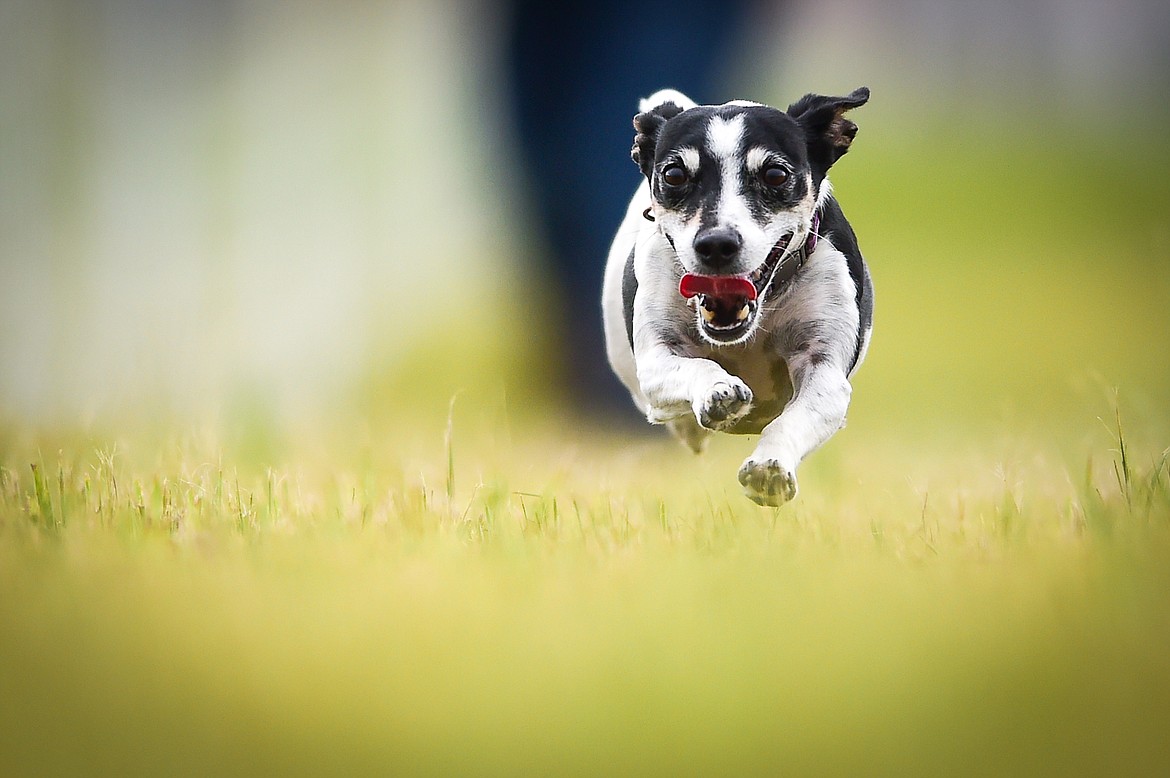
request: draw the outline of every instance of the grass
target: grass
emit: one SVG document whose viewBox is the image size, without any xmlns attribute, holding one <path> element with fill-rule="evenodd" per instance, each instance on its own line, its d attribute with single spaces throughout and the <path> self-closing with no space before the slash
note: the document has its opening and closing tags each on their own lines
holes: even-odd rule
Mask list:
<svg viewBox="0 0 1170 778">
<path fill-rule="evenodd" d="M 1043 444 L 1017 448 L 1021 457 L 937 450 L 908 453 L 894 441 L 841 438 L 804 467 L 801 500 L 780 510 L 759 509 L 736 493 L 733 475 L 746 443 L 728 438 L 697 459 L 661 440 L 598 435 L 566 444 L 561 430 L 533 427 L 508 431 L 488 424 L 462 434 L 454 411 L 443 429 L 378 445 L 307 442 L 279 466 L 249 464 L 206 435 L 148 443 L 94 439 L 54 449 L 30 435 L 7 434 L 0 478 L 0 757 L 6 774 L 507 773 L 1153 774 L 1170 766 L 1165 730 L 1170 714 L 1170 477 L 1164 452 L 1134 447 L 1115 423 L 1074 470 Z"/>
</svg>

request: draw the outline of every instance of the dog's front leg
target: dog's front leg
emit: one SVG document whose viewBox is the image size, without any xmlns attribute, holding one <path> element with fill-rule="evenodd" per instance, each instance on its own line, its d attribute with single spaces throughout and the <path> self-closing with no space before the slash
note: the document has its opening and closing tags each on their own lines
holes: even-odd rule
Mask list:
<svg viewBox="0 0 1170 778">
<path fill-rule="evenodd" d="M 657 333 L 638 333 L 641 337 L 635 338 L 637 375 L 640 386 L 648 402 L 647 418 L 652 423 L 660 424 L 690 414 L 706 429 L 719 430 L 733 423 L 751 409 L 752 391 L 742 380 L 730 374 L 714 361 L 685 354 L 685 346 Z"/>
<path fill-rule="evenodd" d="M 843 426 L 851 394 L 851 387 L 843 369 L 820 355 L 798 354 L 788 360 L 794 394 L 782 414 L 763 429 L 758 446 L 739 469 L 738 478 L 747 496 L 760 505 L 779 506 L 797 495 L 796 468 L 802 459 L 826 441 Z"/>
</svg>

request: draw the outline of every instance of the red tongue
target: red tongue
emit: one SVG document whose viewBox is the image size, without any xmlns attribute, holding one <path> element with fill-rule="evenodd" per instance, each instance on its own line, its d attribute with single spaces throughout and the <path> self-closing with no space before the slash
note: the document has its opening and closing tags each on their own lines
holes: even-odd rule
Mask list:
<svg viewBox="0 0 1170 778">
<path fill-rule="evenodd" d="M 717 298 L 737 297 L 749 300 L 755 300 L 757 296 L 755 285 L 747 278 L 735 276 L 711 276 L 689 274 L 684 274 L 680 282 L 679 290 L 682 295 L 688 299 L 701 294 Z"/>
</svg>

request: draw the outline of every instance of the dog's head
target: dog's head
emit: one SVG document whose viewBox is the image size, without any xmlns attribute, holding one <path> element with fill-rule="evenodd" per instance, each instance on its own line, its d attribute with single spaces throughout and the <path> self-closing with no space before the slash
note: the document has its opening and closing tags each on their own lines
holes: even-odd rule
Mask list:
<svg viewBox="0 0 1170 778">
<path fill-rule="evenodd" d="M 870 91 L 863 87 L 842 98 L 808 94 L 784 111 L 742 100 L 718 106 L 698 106 L 677 92 L 665 90 L 644 101 L 633 122 L 637 132 L 631 155 L 649 181 L 653 202 L 652 210 L 659 229 L 674 248 L 686 272 L 708 281 L 708 292 L 695 297 L 699 330 L 707 340 L 719 345 L 743 342 L 757 329 L 761 304 L 772 290 L 772 276 L 783 257 L 802 246 L 812 228 L 814 211 L 830 191 L 825 176 L 834 162 L 847 152 L 858 128 L 843 113 L 867 103 Z"/>
</svg>

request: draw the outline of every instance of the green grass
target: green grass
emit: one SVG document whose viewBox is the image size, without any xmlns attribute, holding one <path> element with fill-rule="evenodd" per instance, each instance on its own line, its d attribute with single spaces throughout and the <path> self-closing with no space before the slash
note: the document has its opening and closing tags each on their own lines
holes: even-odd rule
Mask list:
<svg viewBox="0 0 1170 778">
<path fill-rule="evenodd" d="M 895 439 L 858 440 L 846 432 L 804 468 L 800 501 L 780 510 L 758 509 L 735 492 L 734 473 L 748 441 L 723 439 L 699 459 L 664 441 L 600 436 L 566 441 L 562 430 L 484 425 L 461 434 L 456 411 L 446 432 L 362 442 L 291 445 L 281 466 L 231 465 L 234 455 L 207 435 L 142 444 L 90 440 L 55 451 L 33 436 L 7 434 L 0 484 L 0 757 L 6 774 L 488 773 L 1149 774 L 1170 768 L 1170 603 L 1170 477 L 1163 452 L 1125 445 L 1118 426 L 1096 427 L 1099 445 L 1070 469 L 1064 451 L 1005 442 L 1002 456 L 940 449 L 906 452 Z"/>
<path fill-rule="evenodd" d="M 739 494 L 734 473 L 754 442 L 722 437 L 699 459 L 660 436 L 608 433 L 564 417 L 547 389 L 559 360 L 532 345 L 530 321 L 492 303 L 402 361 L 370 362 L 368 374 L 328 417 L 295 425 L 276 419 L 260 398 L 243 398 L 204 430 L 140 406 L 122 418 L 50 430 L 30 421 L 0 421 L 0 774 L 534 774 L 1149 775 L 1170 773 L 1170 381 L 1166 209 L 1165 144 L 1128 159 L 1106 158 L 1090 139 L 1055 149 L 950 125 L 905 132 L 870 130 L 833 178 L 875 273 L 876 339 L 856 382 L 849 426 L 801 467 L 799 500 L 779 510 L 759 509 Z M 1121 194 L 1110 236 L 1100 237 L 1101 193 Z"/>
</svg>

